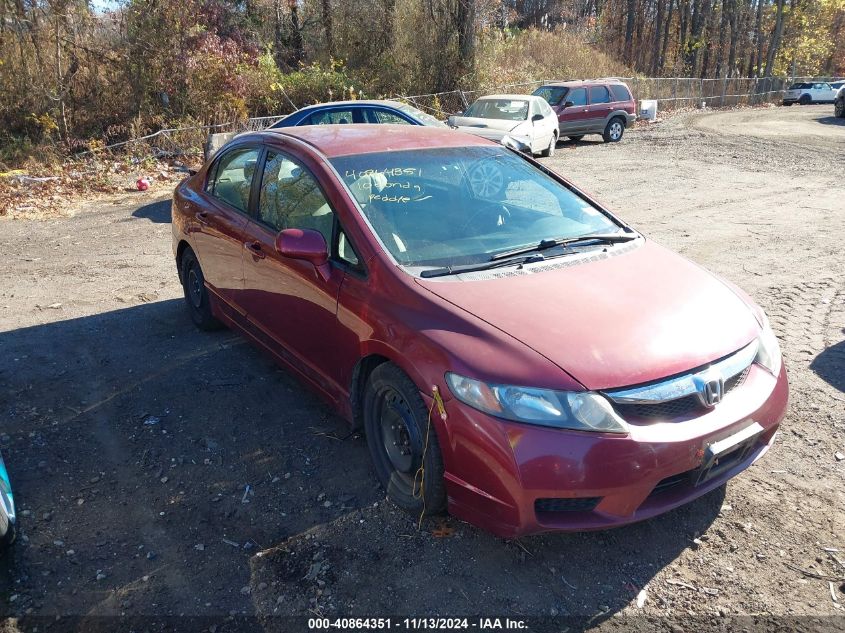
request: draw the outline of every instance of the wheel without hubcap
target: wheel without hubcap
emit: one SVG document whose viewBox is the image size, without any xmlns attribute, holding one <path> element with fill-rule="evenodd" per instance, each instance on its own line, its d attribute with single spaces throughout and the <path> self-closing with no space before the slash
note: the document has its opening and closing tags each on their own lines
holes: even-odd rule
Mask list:
<svg viewBox="0 0 845 633">
<path fill-rule="evenodd" d="M 181 259 L 183 288 L 186 305 L 192 320 L 199 329 L 206 330 L 220 329 L 221 325 L 213 316 L 207 290 L 205 286 L 202 270 L 193 251 L 189 249 L 184 252 Z"/>
<path fill-rule="evenodd" d="M 845 98 L 836 101 L 835 106 L 835 116 L 838 118 L 845 118 Z"/>
<path fill-rule="evenodd" d="M 377 476 L 385 489 L 389 498 L 400 507 L 415 515 L 437 513 L 446 509 L 446 499 L 442 459 L 435 429 L 429 426 L 429 412 L 417 388 L 407 375 L 391 363 L 384 363 L 372 371 L 364 395 L 364 422 L 367 441 Z"/>
</svg>

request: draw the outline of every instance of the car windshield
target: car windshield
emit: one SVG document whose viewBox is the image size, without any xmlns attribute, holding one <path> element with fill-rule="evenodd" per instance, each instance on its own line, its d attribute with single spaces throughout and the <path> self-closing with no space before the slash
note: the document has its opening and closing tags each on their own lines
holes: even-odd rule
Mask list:
<svg viewBox="0 0 845 633">
<path fill-rule="evenodd" d="M 449 128 L 446 124 L 433 116 L 407 104 L 396 104 L 396 108 L 402 111 L 426 125 L 436 127 Z"/>
<path fill-rule="evenodd" d="M 570 89 L 566 87 L 544 86 L 537 89 L 532 95 L 543 97 L 550 105 L 557 105 L 562 102 L 563 99 Z"/>
<path fill-rule="evenodd" d="M 619 224 L 547 174 L 510 150 L 492 145 L 453 148 L 431 148 L 336 157 L 332 162 L 386 249 L 401 264 L 408 267 L 447 266 L 487 262 L 496 254 L 536 244 L 545 239 L 564 238 L 597 233 L 614 233 L 620 230 Z"/>
<path fill-rule="evenodd" d="M 516 99 L 479 99 L 468 108 L 463 116 L 486 119 L 493 119 L 519 121 L 527 120 L 528 117 L 529 105 L 528 101 Z"/>
</svg>

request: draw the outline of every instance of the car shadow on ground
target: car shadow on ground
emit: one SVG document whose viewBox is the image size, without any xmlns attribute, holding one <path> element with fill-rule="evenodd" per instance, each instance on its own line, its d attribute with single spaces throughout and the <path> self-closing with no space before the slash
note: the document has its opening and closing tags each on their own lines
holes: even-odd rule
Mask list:
<svg viewBox="0 0 845 633">
<path fill-rule="evenodd" d="M 168 199 L 144 205 L 138 208 L 132 212 L 132 217 L 144 219 L 147 219 L 154 223 L 171 223 L 171 200 Z"/>
<path fill-rule="evenodd" d="M 845 392 L 845 340 L 827 348 L 817 356 L 810 365 L 810 368 L 822 379 L 841 392 Z"/>
<path fill-rule="evenodd" d="M 724 487 L 661 518 L 607 532 L 543 535 L 507 542 L 449 517 L 415 520 L 386 502 L 371 469 L 365 442 L 292 376 L 232 332 L 196 332 L 179 300 L 169 300 L 0 333 L 0 413 L 8 439 L 4 452 L 18 500 L 21 536 L 0 576 L 0 603 L 9 615 L 61 616 L 141 615 L 263 616 L 323 613 L 367 615 L 390 614 L 568 615 L 602 620 L 623 609 L 652 578 L 707 532 L 722 507 Z"/>
<path fill-rule="evenodd" d="M 0 613 L 41 615 L 204 614 L 250 613 L 250 597 L 240 592 L 249 580 L 248 558 L 258 550 L 381 498 L 377 481 L 370 472 L 365 444 L 316 397 L 259 351 L 229 331 L 202 333 L 193 327 L 180 300 L 170 300 L 0 333 L 0 410 L 5 456 L 18 503 L 22 539 L 13 547 L 9 568 L 0 575 Z"/>
<path fill-rule="evenodd" d="M 822 124 L 827 125 L 832 125 L 845 127 L 845 118 L 839 118 L 831 115 L 817 118 L 816 121 Z"/>
</svg>

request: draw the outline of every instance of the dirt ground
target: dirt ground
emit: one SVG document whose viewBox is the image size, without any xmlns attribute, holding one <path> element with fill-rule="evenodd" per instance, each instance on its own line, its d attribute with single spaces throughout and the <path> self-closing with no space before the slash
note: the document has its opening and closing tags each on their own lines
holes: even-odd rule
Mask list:
<svg viewBox="0 0 845 633">
<path fill-rule="evenodd" d="M 648 631 L 845 629 L 845 460 L 836 457 L 845 451 L 845 124 L 832 118 L 832 105 L 677 115 L 661 123 L 629 130 L 620 144 L 604 145 L 598 136 L 561 144 L 547 164 L 584 186 L 644 233 L 743 287 L 766 309 L 781 340 L 792 383 L 791 407 L 775 446 L 761 462 L 709 496 L 657 519 L 608 532 L 544 535 L 507 542 L 450 518 L 417 523 L 385 501 L 370 467 L 365 442 L 269 358 L 230 332 L 198 333 L 185 314 L 170 248 L 169 199 L 139 192 L 100 200 L 68 218 L 0 220 L 0 443 L 18 498 L 22 535 L 0 569 L 0 630 L 91 630 L 97 621 L 126 630 L 152 630 L 156 620 L 177 628 L 304 630 L 307 623 L 280 616 L 478 616 L 545 617 L 534 630 L 594 627 L 607 631 L 630 625 Z"/>
</svg>

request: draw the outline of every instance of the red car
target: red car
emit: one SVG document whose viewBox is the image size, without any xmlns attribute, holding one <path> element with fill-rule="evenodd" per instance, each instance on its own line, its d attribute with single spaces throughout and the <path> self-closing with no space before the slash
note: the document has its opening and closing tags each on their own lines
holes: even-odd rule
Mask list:
<svg viewBox="0 0 845 633">
<path fill-rule="evenodd" d="M 536 89 L 532 95 L 544 97 L 558 117 L 560 135 L 579 142 L 585 134 L 600 134 L 605 142 L 618 142 L 622 138 L 625 129 L 636 121 L 636 103 L 627 85 L 619 80 L 603 80 L 573 81 L 547 83 Z"/>
<path fill-rule="evenodd" d="M 605 528 L 652 517 L 713 490 L 761 457 L 772 443 L 787 405 L 788 387 L 778 345 L 762 311 L 738 289 L 638 233 L 574 185 L 533 160 L 487 140 L 454 131 L 412 126 L 298 126 L 241 136 L 175 190 L 172 227 L 174 253 L 190 316 L 201 329 L 224 324 L 244 333 L 321 394 L 354 426 L 364 429 L 377 475 L 393 502 L 415 514 L 445 511 L 504 537 L 543 531 Z"/>
</svg>

